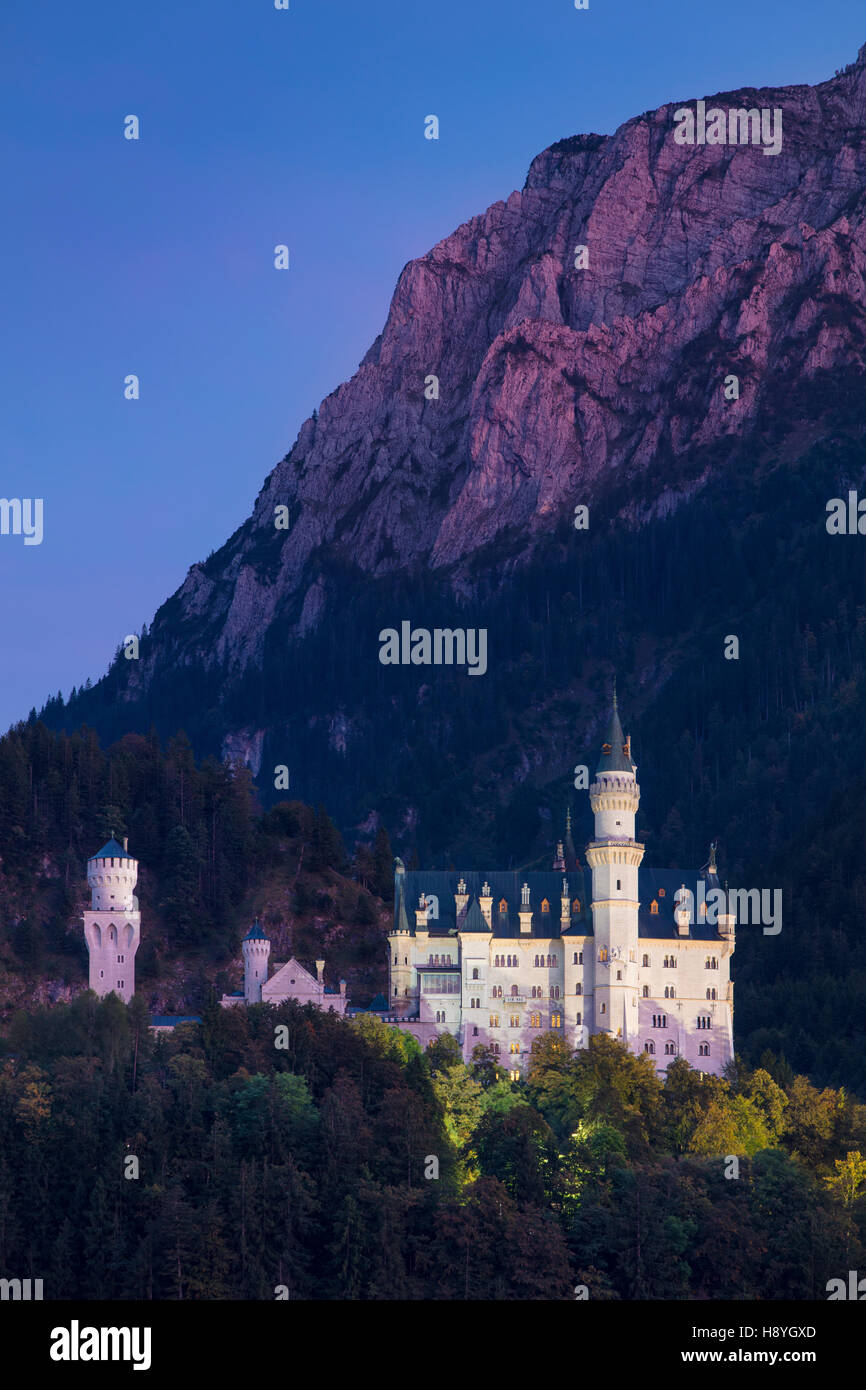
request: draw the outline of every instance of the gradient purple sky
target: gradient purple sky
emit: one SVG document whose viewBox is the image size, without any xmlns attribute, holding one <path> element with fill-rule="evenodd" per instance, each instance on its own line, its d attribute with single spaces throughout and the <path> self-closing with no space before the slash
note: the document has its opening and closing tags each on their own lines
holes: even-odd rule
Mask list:
<svg viewBox="0 0 866 1390">
<path fill-rule="evenodd" d="M 626 118 L 664 103 L 742 86 L 821 81 L 853 58 L 866 37 L 863 0 L 735 0 L 697 7 L 673 0 L 591 0 L 587 12 L 561 0 L 291 0 L 290 12 L 275 11 L 270 0 L 150 0 L 146 4 L 5 0 L 0 15 L 3 212 L 0 240 L 3 277 L 2 450 L 0 496 L 44 498 L 45 536 L 41 547 L 0 535 L 1 729 L 52 694 L 101 675 L 125 633 L 139 630 L 195 563 L 221 544 L 246 516 L 265 477 L 319 401 L 352 373 L 382 325 L 402 265 L 522 183 L 532 157 L 552 142 L 580 131 L 612 132 Z M 141 378 L 141 400 L 125 402 L 122 379 L 133 371 Z M 273 270 L 273 246 L 290 245 L 292 270 Z M 442 121 L 439 142 L 423 139 L 423 120 L 431 112 Z M 128 112 L 141 117 L 140 142 L 122 138 Z"/>
</svg>

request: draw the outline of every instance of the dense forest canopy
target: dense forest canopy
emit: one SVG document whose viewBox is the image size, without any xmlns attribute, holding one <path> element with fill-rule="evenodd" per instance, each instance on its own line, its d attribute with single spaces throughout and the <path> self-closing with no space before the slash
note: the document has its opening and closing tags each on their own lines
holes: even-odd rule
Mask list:
<svg viewBox="0 0 866 1390">
<path fill-rule="evenodd" d="M 423 1054 L 413 1038 L 367 1014 L 351 1022 L 308 1007 L 206 1008 L 202 1022 L 154 1038 L 143 1006 L 85 993 L 69 1005 L 17 1015 L 0 1055 L 0 1268 L 45 1280 L 45 1297 L 196 1299 L 566 1299 L 585 1295 L 592 1299 L 825 1299 L 827 1282 L 866 1262 L 866 1110 L 841 1091 L 819 1090 L 768 1058 L 775 1072 L 733 1067 L 729 1079 L 702 1078 L 678 1058 L 662 1085 L 648 1060 L 601 1036 L 573 1055 L 554 1034 L 536 1040 L 526 1080 L 512 1083 L 483 1048 L 464 1066 L 455 1040 L 444 1036 Z"/>
</svg>

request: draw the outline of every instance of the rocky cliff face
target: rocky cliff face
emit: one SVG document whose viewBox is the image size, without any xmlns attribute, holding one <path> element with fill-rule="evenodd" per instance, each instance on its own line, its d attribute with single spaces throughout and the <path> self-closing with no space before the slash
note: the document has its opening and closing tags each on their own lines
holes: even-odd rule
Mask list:
<svg viewBox="0 0 866 1390">
<path fill-rule="evenodd" d="M 194 565 L 170 609 L 157 617 L 151 654 L 138 675 L 145 683 L 159 656 L 159 638 L 240 667 L 260 659 L 268 626 L 278 612 L 289 612 L 300 635 L 320 622 L 329 600 L 315 561 L 323 546 L 372 575 L 423 566 L 452 570 L 458 583 L 466 558 L 510 529 L 522 535 L 524 559 L 536 534 L 579 502 L 590 504 L 607 482 L 643 479 L 622 502 L 636 521 L 675 505 L 679 493 L 696 485 L 733 436 L 743 442 L 794 390 L 804 415 L 815 382 L 859 360 L 863 345 L 866 154 L 866 58 L 863 50 L 848 71 L 818 86 L 726 92 L 706 101 L 707 108 L 779 108 L 783 114 L 783 149 L 772 157 L 752 145 L 677 145 L 673 102 L 629 121 L 612 136 L 584 135 L 561 141 L 535 158 L 524 187 L 458 229 L 400 275 L 385 326 L 353 378 L 330 395 L 268 478 L 247 521 L 207 566 Z M 729 373 L 739 376 L 739 401 L 726 400 L 722 383 Z M 290 506 L 290 530 L 274 530 L 275 506 Z M 425 399 L 425 380 L 438 377 L 439 399 Z M 587 247 L 588 267 L 573 268 L 578 245 Z"/>
<path fill-rule="evenodd" d="M 676 111 L 697 101 L 673 102 L 626 122 L 613 136 L 581 135 L 557 143 L 533 160 L 525 184 L 404 268 L 383 330 L 352 378 L 325 400 L 264 484 L 251 516 L 207 564 L 194 564 L 181 588 L 158 613 L 139 663 L 118 663 L 116 700 L 151 705 L 166 670 L 218 668 L 229 678 L 261 667 L 276 636 L 288 643 L 320 630 L 334 598 L 329 575 L 336 564 L 367 580 L 435 575 L 459 597 L 472 592 L 479 554 L 492 579 L 531 564 L 537 546 L 581 504 L 632 529 L 670 513 L 733 466 L 759 466 L 772 436 L 774 457 L 781 460 L 825 435 L 841 384 L 862 372 L 866 257 L 866 45 L 851 67 L 819 86 L 735 91 L 706 99 L 706 108 L 782 111 L 782 146 L 777 155 L 751 144 L 679 144 Z M 248 742 L 262 758 L 256 713 L 240 708 L 215 715 L 226 751 Z M 289 530 L 275 528 L 275 508 L 289 507 Z M 738 378 L 738 399 L 724 389 L 731 376 Z"/>
</svg>

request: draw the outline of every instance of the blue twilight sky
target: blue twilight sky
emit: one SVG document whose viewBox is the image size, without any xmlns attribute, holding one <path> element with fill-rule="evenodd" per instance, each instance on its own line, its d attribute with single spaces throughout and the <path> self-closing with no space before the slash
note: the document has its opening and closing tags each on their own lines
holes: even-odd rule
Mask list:
<svg viewBox="0 0 866 1390">
<path fill-rule="evenodd" d="M 268 0 L 4 0 L 0 12 L 0 120 L 2 316 L 0 497 L 44 498 L 44 542 L 26 548 L 21 537 L 0 536 L 0 729 L 52 694 L 101 675 L 125 633 L 139 630 L 194 563 L 219 546 L 247 515 L 264 478 L 322 397 L 350 375 L 382 326 L 402 266 L 474 214 L 521 185 L 532 156 L 558 139 L 582 131 L 612 132 L 624 119 L 665 102 L 747 85 L 820 82 L 853 58 L 866 37 L 864 0 L 738 0 L 693 5 L 677 0 L 593 0 L 579 13 L 571 0 L 293 0 L 287 13 Z M 439 143 L 423 139 L 423 118 L 434 112 L 442 123 Z M 290 245 L 291 270 L 273 269 L 273 246 Z M 126 374 L 140 376 L 141 400 L 123 400 Z M 140 141 L 123 139 L 124 116 L 140 117 Z"/>
</svg>

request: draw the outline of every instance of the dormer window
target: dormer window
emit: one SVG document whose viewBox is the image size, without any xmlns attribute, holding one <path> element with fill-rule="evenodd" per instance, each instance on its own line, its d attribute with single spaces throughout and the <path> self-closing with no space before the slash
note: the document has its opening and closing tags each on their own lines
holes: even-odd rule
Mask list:
<svg viewBox="0 0 866 1390">
<path fill-rule="evenodd" d="M 542 900 L 541 907 L 541 913 L 549 913 L 550 909 L 549 901 L 546 898 Z"/>
<path fill-rule="evenodd" d="M 656 900 L 652 900 L 650 907 L 650 911 L 652 915 L 658 915 L 658 903 Z"/>
<path fill-rule="evenodd" d="M 663 888 L 659 888 L 657 897 L 662 898 L 666 896 L 666 890 Z"/>
<path fill-rule="evenodd" d="M 499 904 L 499 910 L 500 914 L 507 913 L 507 901 L 503 898 Z"/>
<path fill-rule="evenodd" d="M 572 903 L 572 913 L 579 914 L 581 910 L 581 904 L 579 899 L 575 898 Z"/>
<path fill-rule="evenodd" d="M 612 746 L 608 743 L 604 743 L 602 746 L 602 752 L 603 756 L 609 756 L 612 751 Z"/>
</svg>

